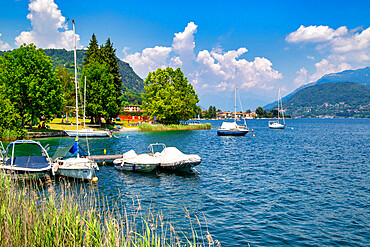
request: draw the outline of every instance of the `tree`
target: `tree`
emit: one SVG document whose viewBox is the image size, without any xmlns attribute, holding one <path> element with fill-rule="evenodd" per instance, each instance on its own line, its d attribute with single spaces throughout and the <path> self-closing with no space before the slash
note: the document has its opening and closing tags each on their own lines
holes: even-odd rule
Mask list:
<svg viewBox="0 0 370 247">
<path fill-rule="evenodd" d="M 147 111 L 147 114 L 151 117 L 155 117 L 162 122 L 166 124 L 174 123 L 178 123 L 181 121 L 185 121 L 194 116 L 197 112 L 198 107 L 195 105 L 200 101 L 192 86 L 184 75 L 180 68 L 174 70 L 171 68 L 162 69 L 158 68 L 157 71 L 150 72 L 144 82 L 145 86 L 145 92 L 143 96 L 143 109 Z"/>
<path fill-rule="evenodd" d="M 256 113 L 258 117 L 259 117 L 263 116 L 264 110 L 263 112 L 263 108 L 259 106 L 256 110 Z"/>
<path fill-rule="evenodd" d="M 52 64 L 50 58 L 46 56 L 42 49 L 36 49 L 35 45 L 31 44 L 29 45 L 22 45 L 21 47 L 10 52 L 5 52 L 3 57 L 0 61 L 0 78 L 1 84 L 5 86 L 7 97 L 17 110 L 22 122 L 22 126 L 25 126 L 26 121 L 30 120 L 31 127 L 35 118 L 43 118 L 47 119 L 60 112 L 63 100 L 60 89 L 59 81 L 52 68 Z"/>
<path fill-rule="evenodd" d="M 113 48 L 113 44 L 108 37 L 105 45 L 99 48 L 96 36 L 93 34 L 87 50 L 83 69 L 82 78 L 87 77 L 87 113 L 95 122 L 100 123 L 100 117 L 104 117 L 109 124 L 111 118 L 115 118 L 119 113 L 121 102 L 121 87 L 122 81 L 119 72 L 118 58 L 115 53 L 117 51 Z M 98 71 L 93 71 L 94 67 Z M 101 87 L 97 87 L 98 84 Z"/>
<path fill-rule="evenodd" d="M 73 77 L 66 67 L 60 66 L 58 66 L 55 71 L 56 74 L 60 81 L 61 88 L 61 92 L 63 96 L 64 100 L 62 107 L 62 112 L 67 115 L 69 112 L 71 110 L 66 107 L 69 106 L 73 106 L 75 103 L 75 88 Z"/>
<path fill-rule="evenodd" d="M 86 77 L 87 82 L 86 87 L 86 100 L 87 102 L 86 107 L 86 111 L 88 115 L 92 116 L 96 123 L 101 123 L 101 117 L 104 117 L 108 122 L 111 117 L 116 115 L 119 110 L 119 107 L 116 102 L 116 98 L 114 81 L 114 77 L 110 72 L 110 67 L 106 64 L 97 62 L 93 62 L 85 65 L 83 71 L 82 78 Z"/>
</svg>

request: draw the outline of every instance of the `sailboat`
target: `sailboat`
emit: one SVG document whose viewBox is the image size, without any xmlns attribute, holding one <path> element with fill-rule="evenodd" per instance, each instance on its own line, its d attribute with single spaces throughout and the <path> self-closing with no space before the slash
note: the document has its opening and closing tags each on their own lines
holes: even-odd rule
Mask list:
<svg viewBox="0 0 370 247">
<path fill-rule="evenodd" d="M 53 168 L 55 173 L 60 175 L 73 178 L 97 181 L 97 179 L 95 176 L 96 170 L 99 170 L 98 166 L 96 162 L 86 157 L 89 155 L 89 149 L 87 154 L 79 145 L 79 136 L 78 103 L 78 92 L 77 71 L 76 52 L 76 48 L 75 25 L 74 20 L 72 20 L 73 24 L 74 44 L 74 54 L 75 76 L 76 100 L 76 122 L 77 120 L 76 138 L 74 144 L 70 146 L 63 148 L 59 147 L 53 156 L 54 166 Z M 74 157 L 68 157 L 68 154 L 72 154 Z"/>
<path fill-rule="evenodd" d="M 280 92 L 280 88 L 278 88 L 278 99 L 277 106 L 278 116 L 278 120 L 276 121 L 269 121 L 268 125 L 270 129 L 284 129 L 285 127 L 285 123 L 284 114 L 283 110 L 281 97 Z M 280 123 L 280 111 L 282 114 L 282 123 Z"/>
<path fill-rule="evenodd" d="M 73 137 L 79 136 L 77 135 L 79 134 L 80 136 L 93 137 L 111 137 L 111 132 L 107 130 L 102 130 L 86 129 L 85 119 L 86 113 L 85 115 L 86 101 L 86 78 L 85 76 L 84 93 L 84 116 L 83 120 L 84 125 L 82 130 L 65 130 L 68 136 Z"/>
<path fill-rule="evenodd" d="M 238 125 L 236 122 L 236 90 L 237 88 L 235 86 L 235 111 L 234 122 L 223 122 L 220 129 L 217 130 L 217 134 L 220 136 L 245 136 L 249 131 L 244 118 L 244 125 Z M 240 101 L 240 97 L 239 95 L 239 99 Z"/>
</svg>

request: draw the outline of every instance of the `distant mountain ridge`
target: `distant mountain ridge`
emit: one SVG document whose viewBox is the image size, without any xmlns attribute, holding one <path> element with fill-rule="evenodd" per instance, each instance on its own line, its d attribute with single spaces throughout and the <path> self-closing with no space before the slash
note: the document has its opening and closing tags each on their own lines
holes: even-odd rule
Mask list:
<svg viewBox="0 0 370 247">
<path fill-rule="evenodd" d="M 287 113 L 295 117 L 323 117 L 327 116 L 334 117 L 370 117 L 370 87 L 361 85 L 353 82 L 329 82 L 325 83 L 322 83 L 305 88 L 299 91 L 286 101 L 283 106 L 287 111 Z"/>
<path fill-rule="evenodd" d="M 291 93 L 282 98 L 283 103 L 284 102 L 291 98 L 292 96 L 298 92 L 303 89 L 311 86 L 329 82 L 337 83 L 338 82 L 353 82 L 362 85 L 366 86 L 370 86 L 370 67 L 365 67 L 365 68 L 354 70 L 346 70 L 341 72 L 335 73 L 333 73 L 325 75 L 315 82 L 310 83 L 303 85 L 295 90 Z M 271 103 L 264 106 L 263 109 L 269 110 L 270 109 L 274 108 L 274 107 L 277 103 L 276 101 Z"/>
</svg>

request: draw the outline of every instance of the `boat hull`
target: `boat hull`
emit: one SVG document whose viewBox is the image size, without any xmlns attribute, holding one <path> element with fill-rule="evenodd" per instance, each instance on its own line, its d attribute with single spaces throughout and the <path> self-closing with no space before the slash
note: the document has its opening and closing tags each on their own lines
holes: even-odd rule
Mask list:
<svg viewBox="0 0 370 247">
<path fill-rule="evenodd" d="M 285 123 L 284 125 L 276 122 L 271 122 L 273 123 L 269 123 L 269 128 L 272 129 L 284 129 L 285 127 Z"/>
<path fill-rule="evenodd" d="M 60 168 L 60 166 L 56 174 L 62 176 L 84 180 L 90 180 L 94 177 L 95 173 L 95 169 L 94 168 L 78 169 L 70 169 Z"/>
<path fill-rule="evenodd" d="M 245 136 L 248 132 L 248 130 L 226 130 L 218 129 L 217 132 L 218 135 L 221 136 Z"/>
<path fill-rule="evenodd" d="M 137 172 L 152 172 L 157 166 L 158 168 L 159 163 L 157 164 L 140 164 L 128 163 L 124 162 L 120 164 L 114 164 L 115 168 L 119 170 Z"/>
<path fill-rule="evenodd" d="M 159 170 L 172 171 L 172 172 L 177 171 L 186 172 L 190 172 L 192 171 L 191 167 L 192 168 L 200 164 L 201 162 L 201 160 L 197 160 L 195 161 L 191 161 L 181 162 L 183 161 L 175 162 L 162 162 L 158 167 Z"/>
<path fill-rule="evenodd" d="M 82 131 L 78 131 L 78 135 L 81 137 L 110 137 L 110 132 L 108 131 L 86 131 L 80 130 Z M 77 131 L 75 130 L 65 130 L 66 134 L 71 137 L 76 137 L 77 135 Z"/>
</svg>

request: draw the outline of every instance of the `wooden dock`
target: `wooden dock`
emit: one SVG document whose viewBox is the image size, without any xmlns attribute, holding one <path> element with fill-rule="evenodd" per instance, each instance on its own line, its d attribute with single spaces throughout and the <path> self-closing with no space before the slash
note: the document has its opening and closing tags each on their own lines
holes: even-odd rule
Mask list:
<svg viewBox="0 0 370 247">
<path fill-rule="evenodd" d="M 96 155 L 88 156 L 88 158 L 93 160 L 97 162 L 107 162 L 112 161 L 119 158 L 122 158 L 122 154 L 118 154 L 120 155 Z"/>
</svg>

